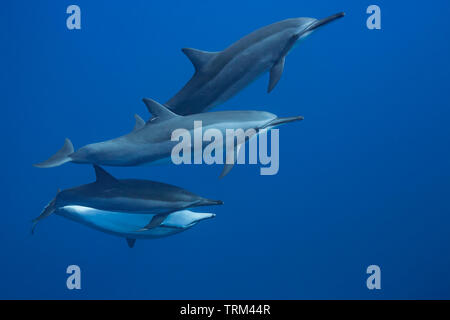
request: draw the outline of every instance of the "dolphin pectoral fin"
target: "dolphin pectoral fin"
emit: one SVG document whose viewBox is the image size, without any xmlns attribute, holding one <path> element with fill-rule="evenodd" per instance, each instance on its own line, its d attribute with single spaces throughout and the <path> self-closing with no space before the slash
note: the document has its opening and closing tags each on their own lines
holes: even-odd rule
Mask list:
<svg viewBox="0 0 450 320">
<path fill-rule="evenodd" d="M 239 143 L 234 149 L 232 148 L 227 149 L 226 155 L 226 159 L 223 170 L 222 171 L 219 177 L 220 179 L 224 177 L 230 172 L 237 160 L 239 153 L 240 150 L 243 143 Z"/>
<path fill-rule="evenodd" d="M 144 127 L 145 126 L 145 122 L 139 115 L 135 114 L 134 116 L 136 121 L 135 120 L 135 125 L 133 129 L 133 131 L 136 131 Z"/>
<path fill-rule="evenodd" d="M 196 71 L 200 69 L 215 56 L 217 55 L 217 52 L 209 52 L 191 48 L 183 48 L 182 51 L 188 58 L 192 63 Z"/>
<path fill-rule="evenodd" d="M 225 164 L 223 169 L 219 177 L 220 179 L 224 177 L 230 172 L 234 165 L 234 163 L 230 164 Z"/>
<path fill-rule="evenodd" d="M 58 152 L 57 152 L 47 160 L 37 164 L 32 165 L 39 168 L 47 168 L 59 166 L 67 162 L 73 161 L 70 157 L 70 153 L 71 154 L 75 151 L 71 142 L 67 137 L 63 146 Z"/>
<path fill-rule="evenodd" d="M 285 59 L 285 57 L 283 57 L 272 67 L 270 73 L 270 77 L 268 89 L 268 93 L 270 93 L 276 85 L 280 79 L 284 69 Z"/>
<path fill-rule="evenodd" d="M 153 216 L 153 217 L 149 224 L 148 224 L 144 227 L 138 230 L 138 232 L 141 232 L 149 230 L 160 226 L 171 212 L 167 213 L 160 214 Z"/>
<path fill-rule="evenodd" d="M 137 239 L 126 238 L 127 243 L 129 247 L 129 248 L 133 248 L 135 244 L 136 240 Z"/>
</svg>

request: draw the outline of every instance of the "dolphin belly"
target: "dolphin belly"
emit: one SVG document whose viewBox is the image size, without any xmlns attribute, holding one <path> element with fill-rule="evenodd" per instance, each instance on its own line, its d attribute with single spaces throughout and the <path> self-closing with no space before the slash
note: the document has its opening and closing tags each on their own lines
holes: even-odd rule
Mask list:
<svg viewBox="0 0 450 320">
<path fill-rule="evenodd" d="M 213 103 L 204 110 L 205 111 L 209 110 L 225 102 L 233 97 L 248 86 L 259 78 L 268 71 L 272 64 L 268 63 L 266 64 L 261 64 L 257 65 L 246 73 L 243 77 L 238 80 L 230 85 Z"/>
<path fill-rule="evenodd" d="M 183 210 L 171 213 L 159 227 L 143 231 L 138 231 L 143 227 L 155 216 L 152 214 L 147 214 L 125 213 L 95 209 L 93 208 L 75 205 L 69 205 L 60 208 L 55 211 L 56 214 L 85 225 L 97 230 L 107 233 L 122 237 L 138 239 L 145 239 L 158 238 L 168 236 L 187 230 L 202 220 L 215 217 L 213 213 L 200 213 L 187 210 Z"/>
<path fill-rule="evenodd" d="M 222 71 L 219 76 L 219 78 L 228 79 L 234 79 L 224 91 L 208 109 L 218 105 L 227 101 L 271 69 L 274 64 L 279 59 L 286 42 L 286 32 L 273 35 L 259 42 L 239 53 Z"/>
<path fill-rule="evenodd" d="M 252 46 L 241 52 L 232 59 L 217 75 L 214 79 L 207 84 L 199 93 L 202 97 L 209 93 L 215 96 L 206 107 L 198 111 L 202 112 L 210 109 L 225 102 L 233 97 L 268 71 L 273 65 L 280 54 L 281 50 L 277 48 L 282 46 L 275 44 L 281 41 L 273 36 Z"/>
</svg>

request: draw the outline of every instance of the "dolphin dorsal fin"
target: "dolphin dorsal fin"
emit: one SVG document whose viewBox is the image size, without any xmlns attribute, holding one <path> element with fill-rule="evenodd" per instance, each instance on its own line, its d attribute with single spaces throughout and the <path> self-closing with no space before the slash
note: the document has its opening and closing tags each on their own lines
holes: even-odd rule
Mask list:
<svg viewBox="0 0 450 320">
<path fill-rule="evenodd" d="M 96 165 L 93 165 L 95 171 L 96 177 L 96 182 L 98 183 L 107 184 L 111 184 L 116 183 L 119 181 L 118 180 L 102 168 Z"/>
<path fill-rule="evenodd" d="M 193 64 L 196 71 L 200 70 L 201 68 L 215 56 L 217 55 L 217 52 L 209 52 L 191 48 L 183 48 L 182 51 L 189 59 L 192 63 Z"/>
<path fill-rule="evenodd" d="M 135 120 L 135 125 L 133 129 L 133 131 L 136 131 L 140 129 L 145 126 L 145 122 L 139 115 L 135 114 L 134 116 L 136 121 Z"/>
<path fill-rule="evenodd" d="M 126 238 L 127 243 L 129 247 L 129 248 L 133 248 L 135 244 L 136 240 L 137 239 Z"/>
<path fill-rule="evenodd" d="M 143 98 L 143 101 L 147 107 L 148 111 L 153 115 L 153 118 L 150 120 L 153 121 L 157 119 L 163 120 L 167 120 L 179 116 L 168 109 L 168 108 L 153 100 L 148 98 Z"/>
</svg>

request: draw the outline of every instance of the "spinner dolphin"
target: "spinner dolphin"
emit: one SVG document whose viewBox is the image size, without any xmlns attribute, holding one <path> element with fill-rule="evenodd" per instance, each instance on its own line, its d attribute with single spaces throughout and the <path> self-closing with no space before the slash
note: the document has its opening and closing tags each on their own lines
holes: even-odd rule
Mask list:
<svg viewBox="0 0 450 320">
<path fill-rule="evenodd" d="M 280 118 L 271 113 L 260 111 L 232 111 L 210 112 L 184 116 L 177 115 L 164 106 L 150 99 L 142 99 L 153 116 L 149 121 L 145 122 L 138 116 L 136 116 L 136 124 L 133 131 L 123 136 L 107 141 L 87 145 L 75 151 L 70 140 L 66 139 L 64 146 L 55 154 L 46 161 L 36 164 L 35 167 L 46 168 L 58 166 L 67 162 L 113 166 L 135 166 L 147 163 L 157 163 L 170 160 L 173 148 L 180 142 L 172 139 L 172 133 L 177 129 L 184 129 L 193 133 L 195 121 L 201 121 L 204 130 L 211 128 L 218 130 L 225 136 L 228 129 L 240 129 L 244 131 L 255 128 L 255 132 L 260 132 L 282 124 L 304 119 L 300 116 Z M 200 146 L 192 145 L 192 154 L 199 152 L 209 143 L 204 140 Z M 231 169 L 234 163 L 227 161 L 221 176 L 225 176 Z M 237 154 L 237 151 L 232 153 Z"/>
<path fill-rule="evenodd" d="M 213 200 L 204 198 L 181 188 L 171 185 L 147 180 L 127 179 L 117 179 L 98 166 L 94 165 L 96 176 L 96 182 L 64 190 L 58 192 L 56 196 L 45 208 L 39 217 L 33 220 L 33 232 L 37 223 L 53 213 L 57 213 L 67 217 L 71 217 L 75 220 L 84 222 L 88 221 L 93 225 L 107 229 L 102 222 L 108 216 L 110 221 L 116 217 L 124 217 L 119 219 L 126 219 L 128 214 L 143 216 L 133 219 L 131 215 L 129 229 L 111 229 L 117 233 L 127 230 L 131 234 L 142 232 L 168 224 L 168 218 L 172 214 L 178 213 L 169 220 L 173 221 L 175 217 L 184 217 L 186 222 L 190 216 L 193 220 L 185 225 L 179 224 L 183 228 L 193 223 L 198 216 L 184 209 L 202 206 L 217 205 L 224 204 L 219 200 Z M 133 222 L 136 229 L 132 229 Z M 139 222 L 143 224 L 138 227 Z"/>
<path fill-rule="evenodd" d="M 312 18 L 296 18 L 284 20 L 261 28 L 240 39 L 224 50 L 219 52 L 210 52 L 189 48 L 183 48 L 182 50 L 194 65 L 195 71 L 194 75 L 182 89 L 165 104 L 178 114 L 185 115 L 203 112 L 228 100 L 265 72 L 270 70 L 270 78 L 268 88 L 268 92 L 272 91 L 280 79 L 285 65 L 285 57 L 298 41 L 304 38 L 320 27 L 344 16 L 344 13 L 338 13 L 329 17 L 319 20 Z"/>
<path fill-rule="evenodd" d="M 58 215 L 100 231 L 110 234 L 125 238 L 130 248 L 134 246 L 136 239 L 151 239 L 165 237 L 179 233 L 189 229 L 201 221 L 215 217 L 214 213 L 201 213 L 188 210 L 181 210 L 170 213 L 160 225 L 151 229 L 147 229 L 139 230 L 141 226 L 154 217 L 154 215 L 148 214 L 140 214 L 116 212 L 112 211 L 100 210 L 88 207 L 72 205 L 56 208 L 54 213 Z"/>
</svg>

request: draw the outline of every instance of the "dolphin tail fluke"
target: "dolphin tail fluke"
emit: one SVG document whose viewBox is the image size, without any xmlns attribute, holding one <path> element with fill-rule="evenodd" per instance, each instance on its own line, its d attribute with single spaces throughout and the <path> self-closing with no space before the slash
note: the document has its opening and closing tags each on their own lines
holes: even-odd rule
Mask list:
<svg viewBox="0 0 450 320">
<path fill-rule="evenodd" d="M 35 167 L 42 168 L 49 168 L 59 166 L 67 162 L 69 162 L 73 160 L 69 156 L 75 151 L 71 142 L 67 137 L 63 146 L 58 152 L 57 152 L 47 160 L 37 164 L 34 164 Z"/>
<path fill-rule="evenodd" d="M 42 212 L 38 217 L 32 220 L 32 225 L 31 234 L 34 234 L 34 231 L 36 226 L 38 222 L 46 218 L 52 214 L 55 210 L 56 199 L 58 194 L 59 194 L 60 190 L 58 188 L 57 194 L 47 205 Z"/>
</svg>

